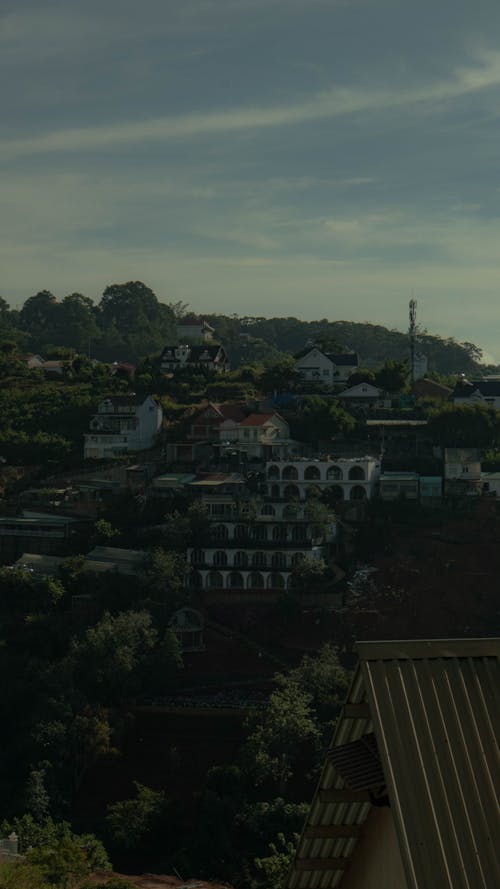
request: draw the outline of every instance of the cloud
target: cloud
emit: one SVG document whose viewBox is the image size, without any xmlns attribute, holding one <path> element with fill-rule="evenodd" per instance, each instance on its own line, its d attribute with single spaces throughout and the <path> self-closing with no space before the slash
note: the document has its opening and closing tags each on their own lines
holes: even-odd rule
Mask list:
<svg viewBox="0 0 500 889">
<path fill-rule="evenodd" d="M 366 89 L 337 87 L 317 94 L 298 103 L 271 107 L 253 107 L 151 118 L 147 120 L 119 122 L 103 125 L 53 131 L 27 138 L 5 141 L 1 150 L 4 156 L 14 156 L 58 152 L 81 152 L 97 150 L 120 150 L 132 145 L 185 140 L 206 136 L 287 126 L 348 115 L 379 112 L 403 107 L 414 111 L 416 106 L 430 107 L 500 85 L 500 52 L 483 53 L 476 66 L 457 68 L 449 78 L 414 86 Z"/>
</svg>

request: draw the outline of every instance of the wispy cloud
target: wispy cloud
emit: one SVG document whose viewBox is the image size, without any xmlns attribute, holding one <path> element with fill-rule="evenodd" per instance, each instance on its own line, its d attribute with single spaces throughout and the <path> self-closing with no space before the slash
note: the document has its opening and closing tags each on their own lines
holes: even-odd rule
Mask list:
<svg viewBox="0 0 500 889">
<path fill-rule="evenodd" d="M 439 104 L 500 85 L 500 52 L 484 53 L 476 66 L 458 68 L 446 79 L 408 87 L 393 87 L 381 89 L 337 88 L 321 92 L 296 104 L 268 107 L 255 107 L 158 117 L 142 121 L 119 122 L 108 125 L 54 131 L 28 138 L 8 141 L 3 144 L 2 153 L 7 156 L 57 152 L 77 152 L 108 149 L 119 149 L 138 143 L 169 142 L 225 133 L 287 126 L 344 115 L 378 112 L 391 109 Z"/>
</svg>

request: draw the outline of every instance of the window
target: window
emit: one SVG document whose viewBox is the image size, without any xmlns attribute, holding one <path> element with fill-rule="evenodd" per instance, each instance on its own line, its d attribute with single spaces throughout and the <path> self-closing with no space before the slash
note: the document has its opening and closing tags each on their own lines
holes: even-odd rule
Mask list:
<svg viewBox="0 0 500 889">
<path fill-rule="evenodd" d="M 224 525 L 217 525 L 212 528 L 212 536 L 214 540 L 228 540 L 228 528 Z"/>
<path fill-rule="evenodd" d="M 260 551 L 253 553 L 252 560 L 252 567 L 265 568 L 267 565 L 267 553 Z"/>
<path fill-rule="evenodd" d="M 279 480 L 280 476 L 280 471 L 279 467 L 275 465 L 271 465 L 268 469 L 268 479 L 275 480 Z"/>
<path fill-rule="evenodd" d="M 213 564 L 218 567 L 222 567 L 227 566 L 227 554 L 223 551 L 216 551 L 213 556 Z"/>
<path fill-rule="evenodd" d="M 205 559 L 205 552 L 199 549 L 197 549 L 192 551 L 191 558 L 191 564 L 195 565 L 199 565 L 204 563 Z"/>
<path fill-rule="evenodd" d="M 286 557 L 285 553 L 277 552 L 272 555 L 272 568 L 280 570 L 281 569 L 286 569 Z"/>
<path fill-rule="evenodd" d="M 246 568 L 248 563 L 248 558 L 246 552 L 240 551 L 235 553 L 234 560 L 234 566 L 241 568 Z"/>
<path fill-rule="evenodd" d="M 282 475 L 283 480 L 298 480 L 298 471 L 296 467 L 289 465 L 284 468 Z"/>
<path fill-rule="evenodd" d="M 327 473 L 327 480 L 342 480 L 342 471 L 339 466 L 333 465 L 328 468 Z"/>
<path fill-rule="evenodd" d="M 270 504 L 264 504 L 261 510 L 261 515 L 264 516 L 275 516 L 275 511 L 274 507 Z"/>
<path fill-rule="evenodd" d="M 365 480 L 365 474 L 364 469 L 360 466 L 353 466 L 349 471 L 349 480 Z"/>
<path fill-rule="evenodd" d="M 320 469 L 316 466 L 308 466 L 304 473 L 304 480 L 316 480 L 320 479 Z"/>
</svg>

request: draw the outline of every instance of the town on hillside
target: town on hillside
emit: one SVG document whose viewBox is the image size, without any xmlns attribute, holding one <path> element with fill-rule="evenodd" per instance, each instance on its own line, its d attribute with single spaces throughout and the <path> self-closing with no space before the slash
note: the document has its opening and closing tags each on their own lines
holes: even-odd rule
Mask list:
<svg viewBox="0 0 500 889">
<path fill-rule="evenodd" d="M 489 757 L 493 743 L 490 722 L 491 673 L 498 665 L 500 548 L 500 376 L 473 344 L 440 339 L 418 329 L 414 300 L 407 334 L 372 325 L 197 315 L 181 304 L 164 305 L 141 281 L 107 287 L 99 307 L 78 293 L 59 301 L 47 290 L 30 297 L 18 313 L 0 299 L 0 661 L 6 682 L 0 705 L 2 725 L 0 863 L 23 868 L 39 881 L 50 859 L 60 885 L 218 887 L 266 889 L 335 885 L 345 869 L 363 867 L 362 825 L 369 823 L 373 845 L 407 829 L 420 786 L 433 785 L 432 749 L 447 723 L 437 705 L 421 713 L 428 734 L 417 734 L 405 702 L 424 707 L 418 688 L 445 686 L 449 721 L 460 701 Z M 408 838 L 405 865 L 427 875 L 416 840 Z M 413 777 L 400 760 L 403 741 L 415 755 Z M 440 804 L 430 793 L 419 805 L 430 816 Z M 451 783 L 445 816 L 460 794 Z M 439 874 L 447 869 L 445 852 L 433 864 Z M 427 826 L 429 845 L 446 849 Z"/>
</svg>

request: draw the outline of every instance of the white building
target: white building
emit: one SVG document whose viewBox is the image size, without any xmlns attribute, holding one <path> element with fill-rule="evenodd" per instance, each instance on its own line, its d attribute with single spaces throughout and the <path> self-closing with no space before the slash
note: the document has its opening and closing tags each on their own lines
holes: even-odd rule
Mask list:
<svg viewBox="0 0 500 889">
<path fill-rule="evenodd" d="M 336 397 L 345 404 L 346 407 L 355 406 L 365 408 L 391 408 L 391 399 L 387 397 L 385 392 L 381 389 L 367 382 L 362 382 L 340 392 Z"/>
<path fill-rule="evenodd" d="M 313 347 L 296 360 L 296 369 L 304 381 L 319 383 L 328 386 L 345 383 L 351 374 L 358 369 L 359 361 L 357 353 L 342 353 L 336 354 L 323 352 L 319 347 Z"/>
<path fill-rule="evenodd" d="M 163 412 L 161 406 L 150 396 L 139 396 L 132 394 L 109 396 L 98 405 L 98 413 L 93 416 L 90 423 L 90 432 L 84 436 L 84 459 L 96 459 L 111 458 L 132 452 L 148 449 L 155 445 L 162 423 Z"/>
<path fill-rule="evenodd" d="M 230 367 L 228 357 L 222 345 L 208 343 L 200 345 L 193 345 L 189 343 L 185 343 L 175 346 L 165 346 L 160 361 L 160 365 L 162 373 L 175 373 L 180 370 L 185 369 L 197 370 L 203 372 L 221 373 L 229 371 Z"/>
<path fill-rule="evenodd" d="M 319 460 L 273 461 L 268 463 L 266 469 L 267 494 L 272 498 L 287 501 L 302 501 L 308 497 L 311 488 L 330 492 L 333 500 L 358 500 L 369 499 L 375 494 L 375 488 L 380 477 L 380 459 L 371 456 L 350 459 L 348 458 Z"/>
<path fill-rule="evenodd" d="M 469 381 L 465 379 L 461 379 L 457 383 L 453 392 L 453 402 L 457 405 L 471 405 L 480 404 L 494 407 L 500 410 L 500 381 L 493 379 L 482 379 Z"/>
</svg>

